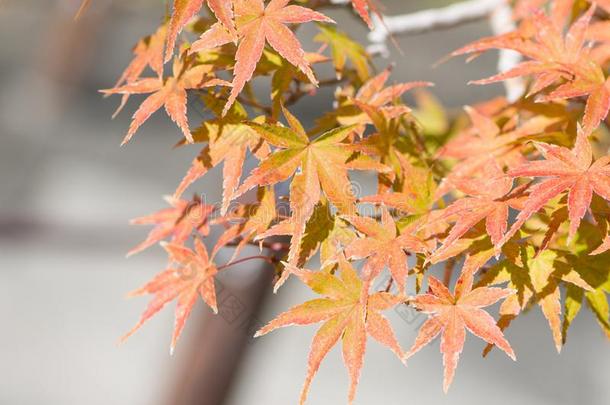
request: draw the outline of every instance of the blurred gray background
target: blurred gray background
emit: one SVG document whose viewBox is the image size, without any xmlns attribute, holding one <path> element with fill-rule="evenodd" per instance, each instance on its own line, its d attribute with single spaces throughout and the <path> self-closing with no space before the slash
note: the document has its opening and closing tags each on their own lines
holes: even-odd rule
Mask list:
<svg viewBox="0 0 610 405">
<path fill-rule="evenodd" d="M 164 310 L 126 343 L 118 347 L 116 340 L 136 322 L 147 299 L 125 300 L 126 293 L 139 286 L 163 268 L 165 257 L 158 247 L 126 261 L 125 252 L 143 238 L 148 229 L 127 226 L 128 219 L 163 208 L 162 195 L 171 193 L 197 152 L 197 147 L 171 150 L 180 132 L 161 111 L 153 116 L 126 147 L 118 148 L 139 99 L 133 97 L 123 114 L 113 121 L 109 119 L 119 99 L 103 99 L 96 90 L 111 86 L 130 59 L 131 45 L 156 27 L 164 11 L 163 1 L 132 0 L 128 1 L 96 0 L 80 22 L 72 21 L 80 0 L 0 0 L 0 317 L 3 326 L 0 335 L 0 404 L 181 404 L 180 393 L 188 384 L 201 387 L 199 399 L 188 403 L 209 404 L 205 392 L 216 384 L 215 380 L 189 381 L 194 360 L 207 364 L 205 356 L 197 357 L 197 348 L 222 354 L 213 361 L 219 369 L 232 354 L 205 345 L 214 339 L 203 332 L 210 323 L 210 312 L 199 302 L 173 357 L 167 353 L 173 324 L 173 308 Z M 370 341 L 356 404 L 575 404 L 602 405 L 610 403 L 610 346 L 588 312 L 578 316 L 561 356 L 556 354 L 546 322 L 536 308 L 507 331 L 507 336 L 518 356 L 516 364 L 496 350 L 485 360 L 479 355 L 485 344 L 470 335 L 450 394 L 442 394 L 442 365 L 437 342 L 413 357 L 406 368 L 387 350 Z M 405 55 L 377 61 L 378 67 L 396 61 L 394 80 L 430 80 L 436 83 L 435 93 L 454 109 L 499 93 L 502 87 L 467 88 L 466 81 L 494 73 L 495 55 L 486 56 L 466 67 L 462 60 L 453 60 L 433 70 L 430 66 L 448 52 L 473 39 L 489 33 L 486 23 L 473 23 L 449 30 L 399 39 Z M 307 352 L 315 327 L 287 328 L 242 346 L 244 355 L 224 403 L 231 404 L 296 404 L 305 373 Z M 311 388 L 309 404 L 345 403 L 348 382 L 338 349 L 329 354 Z M 311 297 L 304 287 L 291 281 L 274 297 L 266 287 L 267 301 L 255 318 L 263 323 L 290 306 Z M 391 317 L 403 347 L 408 348 L 415 337 L 417 322 L 411 324 L 392 312 Z M 444 4 L 448 1 L 385 1 L 389 14 Z M 331 101 L 321 96 L 318 102 L 302 102 L 296 111 L 309 124 Z M 227 289 L 244 290 L 262 269 L 254 266 L 226 281 Z M 363 39 L 366 31 L 347 11 L 332 12 L 344 29 Z M 220 180 L 217 171 L 196 186 L 212 201 L 218 197 Z M 227 324 L 228 333 L 243 334 L 244 330 L 223 319 L 214 321 Z M 305 38 L 315 31 L 311 26 L 303 30 Z M 305 41 L 305 48 L 313 51 L 315 45 Z M 195 127 L 199 119 L 193 115 L 190 126 Z"/>
</svg>

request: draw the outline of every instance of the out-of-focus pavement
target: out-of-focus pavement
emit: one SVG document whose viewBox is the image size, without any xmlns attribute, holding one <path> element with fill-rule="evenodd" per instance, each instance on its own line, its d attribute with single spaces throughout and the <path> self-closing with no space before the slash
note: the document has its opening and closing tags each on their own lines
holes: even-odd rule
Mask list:
<svg viewBox="0 0 610 405">
<path fill-rule="evenodd" d="M 121 347 L 116 340 L 137 321 L 146 299 L 126 301 L 124 295 L 163 268 L 164 257 L 158 248 L 126 261 L 124 253 L 145 235 L 146 230 L 127 227 L 127 219 L 162 208 L 161 196 L 172 192 L 197 149 L 169 150 L 180 134 L 163 112 L 155 115 L 125 148 L 118 147 L 137 102 L 135 98 L 117 120 L 109 120 L 118 100 L 101 98 L 97 90 L 111 85 L 130 58 L 130 48 L 137 39 L 153 30 L 163 13 L 161 2 L 95 0 L 89 14 L 77 25 L 71 19 L 80 0 L 0 0 L 0 319 L 1 323 L 0 404 L 163 404 L 177 381 L 177 372 L 188 360 L 184 347 L 193 341 L 198 320 L 208 311 L 199 303 L 173 358 L 167 352 L 173 322 L 171 309 L 165 310 Z M 447 397 L 441 393 L 442 366 L 437 343 L 419 354 L 404 368 L 389 352 L 370 341 L 356 404 L 423 404 L 609 404 L 610 349 L 588 312 L 578 317 L 562 355 L 556 355 L 545 321 L 536 309 L 509 329 L 506 335 L 518 354 L 517 364 L 495 351 L 486 360 L 478 356 L 484 344 L 470 336 L 453 386 Z M 305 374 L 307 350 L 315 328 L 295 328 L 278 331 L 252 344 L 228 402 L 234 405 L 295 403 Z M 395 80 L 432 80 L 445 102 L 454 107 L 482 99 L 501 88 L 469 88 L 464 83 L 494 71 L 494 57 L 486 57 L 466 68 L 461 61 L 452 61 L 434 70 L 429 66 L 454 48 L 486 32 L 486 24 L 470 24 L 460 28 L 400 40 L 406 56 L 396 58 Z M 313 383 L 309 404 L 344 403 L 348 383 L 338 350 L 332 350 Z M 270 299 L 259 317 L 263 321 L 311 295 L 293 281 Z M 391 314 L 403 346 L 408 347 L 414 339 L 416 327 Z M 220 185 L 217 174 L 197 184 L 211 201 L 217 198 Z M 311 102 L 300 109 L 301 116 L 310 122 L 325 105 Z M 391 10 L 414 9 L 433 2 L 386 2 Z M 338 13 L 342 28 L 351 30 L 346 13 Z M 365 31 L 355 23 L 353 30 L 361 36 Z"/>
</svg>

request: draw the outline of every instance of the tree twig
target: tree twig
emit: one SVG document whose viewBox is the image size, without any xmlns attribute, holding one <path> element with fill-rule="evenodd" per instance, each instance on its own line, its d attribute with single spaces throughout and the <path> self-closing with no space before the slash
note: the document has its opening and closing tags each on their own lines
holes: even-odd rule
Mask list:
<svg viewBox="0 0 610 405">
<path fill-rule="evenodd" d="M 75 22 L 76 21 L 79 20 L 84 13 L 87 8 L 88 8 L 90 4 L 90 0 L 83 0 L 77 12 L 74 17 Z"/>
<path fill-rule="evenodd" d="M 494 35 L 499 35 L 516 29 L 512 14 L 512 9 L 506 0 L 466 0 L 443 7 L 424 10 L 412 13 L 399 15 L 378 17 L 373 14 L 374 29 L 369 33 L 368 38 L 371 43 L 369 47 L 379 54 L 384 55 L 389 53 L 385 43 L 391 37 L 397 35 L 410 35 L 435 30 L 454 27 L 466 23 L 482 19 L 489 18 L 490 26 Z M 508 50 L 501 50 L 498 59 L 498 72 L 510 70 L 521 62 L 521 58 L 518 53 Z M 518 77 L 504 82 L 507 99 L 512 102 L 518 99 L 524 94 L 525 88 L 524 81 Z M 338 4 L 348 3 L 350 0 L 331 0 L 331 3 Z"/>
<path fill-rule="evenodd" d="M 390 35 L 404 35 L 420 33 L 437 29 L 453 27 L 461 24 L 486 18 L 496 9 L 505 3 L 505 0 L 467 0 L 440 8 L 424 10 L 408 14 L 383 17 L 383 22 L 377 17 L 373 15 L 373 20 L 375 28 L 369 33 L 368 38 L 371 42 L 376 43 L 386 42 Z"/>
<path fill-rule="evenodd" d="M 221 266 L 218 266 L 217 269 L 219 271 L 238 264 L 252 260 L 263 260 L 270 264 L 275 264 L 276 260 L 273 258 L 267 256 L 261 255 L 255 255 L 257 256 L 253 256 L 247 257 L 233 261 Z"/>
<path fill-rule="evenodd" d="M 490 25 L 494 35 L 499 35 L 513 31 L 517 28 L 513 19 L 512 10 L 509 4 L 505 2 L 493 11 L 490 18 Z M 510 50 L 500 50 L 498 58 L 497 68 L 498 72 L 505 72 L 517 66 L 522 60 L 521 55 L 517 52 Z M 525 92 L 525 81 L 520 77 L 509 79 L 503 82 L 505 89 L 507 98 L 509 102 L 513 102 L 519 99 Z"/>
</svg>

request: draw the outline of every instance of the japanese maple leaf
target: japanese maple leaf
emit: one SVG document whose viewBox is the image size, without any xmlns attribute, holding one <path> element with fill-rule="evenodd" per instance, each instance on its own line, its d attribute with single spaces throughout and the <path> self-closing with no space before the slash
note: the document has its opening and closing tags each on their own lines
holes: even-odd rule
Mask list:
<svg viewBox="0 0 610 405">
<path fill-rule="evenodd" d="M 573 149 L 544 143 L 534 143 L 536 147 L 545 160 L 531 161 L 509 170 L 508 174 L 513 177 L 546 177 L 541 182 L 531 187 L 529 196 L 515 222 L 500 243 L 507 241 L 530 217 L 544 206 L 547 202 L 564 192 L 568 191 L 569 240 L 575 235 L 581 221 L 589 207 L 593 192 L 610 201 L 610 156 L 605 156 L 593 162 L 592 148 L 585 132 L 579 127 L 576 141 Z"/>
<path fill-rule="evenodd" d="M 166 53 L 165 62 L 169 61 L 173 55 L 177 37 L 190 20 L 194 18 L 200 11 L 205 0 L 174 0 L 172 13 L 170 18 L 167 38 L 166 43 Z M 235 25 L 233 21 L 233 13 L 232 4 L 235 0 L 207 0 L 207 4 L 218 20 L 227 31 L 232 38 L 236 37 Z"/>
<path fill-rule="evenodd" d="M 357 41 L 353 39 L 333 26 L 325 26 L 319 25 L 320 32 L 314 37 L 313 41 L 322 43 L 324 47 L 329 47 L 337 78 L 343 77 L 348 60 L 358 76 L 363 82 L 370 77 L 370 68 L 371 58 L 364 47 Z"/>
<path fill-rule="evenodd" d="M 532 75 L 535 79 L 528 94 L 536 94 L 552 85 L 559 85 L 547 94 L 542 100 L 565 99 L 588 96 L 583 119 L 583 128 L 587 134 L 591 133 L 606 116 L 610 107 L 610 82 L 606 80 L 603 70 L 590 57 L 590 48 L 586 46 L 586 34 L 595 7 L 593 6 L 572 25 L 564 37 L 560 26 L 550 17 L 540 10 L 535 12 L 530 24 L 525 26 L 519 31 L 494 38 L 483 40 L 454 52 L 453 55 L 477 53 L 494 48 L 512 49 L 522 54 L 530 59 L 505 72 L 483 80 L 474 81 L 475 84 L 487 84 L 516 77 Z"/>
<path fill-rule="evenodd" d="M 163 75 L 163 53 L 165 40 L 167 29 L 167 25 L 162 25 L 155 33 L 139 41 L 133 49 L 134 57 L 120 77 L 114 87 L 119 87 L 126 83 L 132 83 L 138 80 L 146 68 L 149 66 L 160 79 Z M 121 111 L 129 98 L 129 94 L 124 94 L 119 106 L 113 115 L 113 118 Z"/>
<path fill-rule="evenodd" d="M 434 194 L 437 186 L 434 180 L 432 172 L 429 168 L 413 166 L 401 153 L 397 153 L 396 156 L 400 165 L 400 171 L 403 178 L 399 186 L 387 192 L 371 196 L 367 196 L 360 198 L 360 202 L 364 203 L 385 204 L 383 205 L 399 210 L 401 213 L 418 216 L 425 216 L 430 212 L 435 202 Z"/>
<path fill-rule="evenodd" d="M 275 193 L 272 188 L 260 188 L 258 194 L 258 203 L 242 205 L 232 213 L 216 222 L 228 225 L 217 241 L 212 251 L 212 257 L 231 242 L 236 242 L 235 250 L 230 260 L 231 262 L 240 254 L 243 249 L 259 235 L 266 231 L 277 216 L 276 209 Z"/>
<path fill-rule="evenodd" d="M 565 293 L 566 297 L 564 301 L 565 314 L 563 318 L 562 330 L 563 338 L 562 343 L 565 344 L 567 337 L 567 333 L 572 323 L 582 308 L 583 301 L 586 301 L 588 309 L 595 315 L 597 321 L 605 335 L 610 339 L 610 309 L 607 296 L 610 292 L 610 268 L 608 264 L 610 257 L 608 254 L 593 257 L 586 254 L 586 252 L 582 252 L 577 255 L 571 256 L 569 260 L 570 265 L 582 278 L 590 288 L 583 288 L 577 285 L 571 284 L 566 285 Z"/>
<path fill-rule="evenodd" d="M 179 198 L 191 184 L 207 174 L 214 167 L 223 162 L 223 194 L 221 210 L 221 214 L 226 213 L 234 193 L 238 187 L 248 150 L 252 151 L 260 160 L 269 153 L 268 146 L 262 144 L 259 134 L 247 124 L 239 123 L 227 123 L 216 121 L 209 121 L 204 123 L 202 127 L 193 134 L 195 142 L 208 142 L 207 146 L 203 148 L 199 154 L 193 161 L 189 169 L 174 193 L 174 198 Z"/>
<path fill-rule="evenodd" d="M 381 18 L 381 14 L 374 0 L 351 0 L 353 6 L 356 11 L 367 25 L 368 25 L 371 30 L 374 26 L 370 16 L 369 11 L 374 13 Z"/>
<path fill-rule="evenodd" d="M 317 85 L 317 81 L 305 57 L 305 53 L 294 33 L 288 28 L 286 24 L 299 24 L 314 21 L 333 23 L 332 19 L 310 9 L 294 5 L 287 5 L 290 0 L 271 0 L 265 9 L 263 0 L 240 0 L 235 2 L 235 14 L 237 26 L 238 44 L 234 72 L 233 87 L 224 110 L 225 114 L 235 101 L 245 85 L 251 78 L 258 62 L 263 54 L 265 43 L 267 43 L 284 58 L 303 72 L 313 84 Z M 190 52 L 198 52 L 217 47 L 231 42 L 233 38 L 223 25 L 215 24 L 207 31 L 192 46 Z"/>
<path fill-rule="evenodd" d="M 199 295 L 214 312 L 218 312 L 217 307 L 214 280 L 217 270 L 214 264 L 210 262 L 205 245 L 199 239 L 195 239 L 195 250 L 176 244 L 167 244 L 163 245 L 169 256 L 171 267 L 159 274 L 143 287 L 131 293 L 130 296 L 136 296 L 148 294 L 154 295 L 135 327 L 120 339 L 124 341 L 139 329 L 144 323 L 158 312 L 169 302 L 177 300 L 175 312 L 175 324 L 170 349 L 172 353 L 187 319 Z"/>
<path fill-rule="evenodd" d="M 343 347 L 343 358 L 350 377 L 349 402 L 353 402 L 365 354 L 367 334 L 400 356 L 402 351 L 389 323 L 379 312 L 403 303 L 404 297 L 382 292 L 369 294 L 369 284 L 363 282 L 350 264 L 343 257 L 339 262 L 340 275 L 331 275 L 326 269 L 317 272 L 296 269 L 292 271 L 314 291 L 325 297 L 312 300 L 296 306 L 281 314 L 257 332 L 255 336 L 261 336 L 281 327 L 296 325 L 306 325 L 323 322 L 313 339 L 309 356 L 307 376 L 301 393 L 300 404 L 304 404 L 312 381 L 323 359 L 336 343 L 341 339 Z"/>
<path fill-rule="evenodd" d="M 537 303 L 548 322 L 557 351 L 560 352 L 562 345 L 561 318 L 561 303 L 560 282 L 564 281 L 589 291 L 591 287 L 581 278 L 577 272 L 568 265 L 559 261 L 557 253 L 551 250 L 546 250 L 537 253 L 532 246 L 517 248 L 512 247 L 504 250 L 507 260 L 500 262 L 483 275 L 478 285 L 494 285 L 508 283 L 508 287 L 516 290 L 516 294 L 509 297 L 500 305 L 498 326 L 503 330 L 509 326 L 513 319 L 531 303 Z M 486 347 L 485 353 L 491 349 L 494 343 L 490 342 L 491 346 Z"/>
<path fill-rule="evenodd" d="M 204 236 L 209 233 L 209 224 L 208 220 L 209 216 L 216 208 L 212 205 L 206 205 L 196 198 L 190 201 L 186 200 L 171 198 L 167 198 L 168 203 L 173 207 L 160 210 L 153 214 L 133 219 L 130 223 L 137 225 L 154 225 L 154 227 L 149 233 L 145 240 L 129 251 L 127 257 L 136 254 L 161 241 L 171 237 L 170 241 L 176 245 L 182 245 L 195 231 Z"/>
<path fill-rule="evenodd" d="M 392 103 L 397 100 L 405 93 L 416 88 L 433 86 L 433 83 L 420 81 L 414 82 L 401 83 L 385 87 L 392 70 L 390 66 L 381 73 L 365 82 L 356 94 L 352 101 L 356 106 L 360 113 L 354 116 L 342 116 L 339 110 L 337 113 L 339 114 L 338 121 L 343 125 L 375 123 L 379 128 L 379 121 L 383 118 L 391 119 L 399 117 L 411 111 L 409 108 L 403 105 L 393 105 Z"/>
<path fill-rule="evenodd" d="M 413 355 L 441 334 L 441 341 L 440 350 L 443 355 L 444 373 L 443 390 L 447 391 L 453 379 L 457 364 L 464 345 L 466 328 L 475 335 L 489 343 L 496 345 L 504 351 L 511 359 L 515 360 L 515 355 L 510 345 L 505 339 L 502 332 L 493 318 L 483 308 L 511 295 L 513 291 L 506 289 L 483 287 L 472 289 L 473 278 L 471 272 L 463 271 L 458 280 L 453 294 L 438 280 L 430 275 L 428 279 L 429 289 L 428 293 L 418 295 L 410 301 L 413 306 L 424 313 L 429 314 L 429 318 L 424 322 L 413 345 L 407 354 L 407 358 Z"/>
<path fill-rule="evenodd" d="M 320 202 L 316 205 L 310 218 L 308 219 L 304 231 L 295 222 L 299 220 L 298 215 L 280 221 L 255 237 L 255 242 L 278 236 L 288 236 L 295 237 L 294 242 L 290 244 L 289 256 L 294 255 L 293 262 L 297 262 L 296 268 L 305 265 L 319 250 L 320 254 L 320 262 L 325 264 L 336 261 L 337 247 L 347 245 L 356 238 L 356 234 L 345 220 L 333 214 L 330 203 L 323 197 Z M 278 284 L 290 275 L 290 268 L 283 272 Z"/>
<path fill-rule="evenodd" d="M 354 127 L 340 127 L 322 134 L 314 140 L 310 140 L 302 126 L 286 109 L 284 113 L 291 128 L 274 125 L 250 124 L 268 143 L 282 149 L 277 151 L 261 162 L 235 193 L 236 197 L 257 185 L 261 186 L 279 183 L 286 180 L 295 174 L 290 186 L 290 201 L 292 230 L 291 249 L 289 253 L 289 263 L 294 266 L 297 262 L 300 243 L 304 233 L 305 226 L 321 196 L 321 190 L 328 199 L 342 213 L 347 214 L 354 213 L 356 200 L 352 190 L 352 185 L 348 177 L 348 169 L 383 171 L 388 169 L 365 155 L 354 154 L 343 141 L 354 131 Z M 276 290 L 284 282 L 289 273 L 285 272 L 276 286 Z"/>
<path fill-rule="evenodd" d="M 437 190 L 436 198 L 440 198 L 454 187 L 455 183 L 481 172 L 491 161 L 496 162 L 501 167 L 514 167 L 525 162 L 521 149 L 522 145 L 521 140 L 526 137 L 543 132 L 550 125 L 554 124 L 559 119 L 539 116 L 526 121 L 516 129 L 508 131 L 504 131 L 496 124 L 494 119 L 483 114 L 473 108 L 466 106 L 465 110 L 470 118 L 472 125 L 449 142 L 438 151 L 437 156 L 441 158 L 457 159 L 458 163 L 453 166 L 451 171 L 443 181 Z"/>
<path fill-rule="evenodd" d="M 446 208 L 436 217 L 434 221 L 447 221 L 455 223 L 442 245 L 432 256 L 442 255 L 468 231 L 481 221 L 485 219 L 485 228 L 494 246 L 498 247 L 507 229 L 509 211 L 511 207 L 517 209 L 521 208 L 523 203 L 523 187 L 510 194 L 514 180 L 505 174 L 494 160 L 490 160 L 482 169 L 483 176 L 476 178 L 463 178 L 459 180 L 454 180 L 454 185 L 469 196 L 458 199 Z"/>
<path fill-rule="evenodd" d="M 291 96 L 293 89 L 294 82 L 297 81 L 304 83 L 309 79 L 296 67 L 289 62 L 270 50 L 265 50 L 264 53 L 265 62 L 273 72 L 271 76 L 271 99 L 273 102 L 271 108 L 271 115 L 274 119 L 280 114 L 285 98 Z M 311 52 L 306 52 L 304 55 L 305 60 L 311 65 L 327 62 L 331 59 L 319 53 Z M 265 67 L 259 65 L 257 72 L 263 75 L 265 74 Z"/>
<path fill-rule="evenodd" d="M 408 273 L 408 259 L 405 251 L 417 253 L 424 253 L 428 251 L 428 245 L 415 236 L 411 235 L 408 231 L 398 235 L 396 224 L 388 209 L 382 207 L 381 223 L 372 218 L 353 215 L 345 218 L 360 232 L 366 237 L 356 239 L 345 247 L 345 254 L 347 258 L 358 259 L 368 258 L 365 268 L 365 279 L 372 280 L 380 274 L 384 267 L 388 266 L 393 279 L 397 283 L 400 293 L 404 292 L 405 285 Z"/>
<path fill-rule="evenodd" d="M 155 112 L 164 106 L 167 113 L 174 122 L 178 125 L 187 141 L 193 143 L 193 138 L 189 128 L 187 116 L 187 90 L 218 86 L 226 86 L 231 84 L 225 81 L 215 78 L 210 65 L 193 65 L 181 59 L 175 59 L 173 67 L 173 76 L 166 79 L 160 78 L 143 78 L 126 85 L 101 91 L 106 94 L 120 94 L 127 95 L 152 93 L 142 103 L 135 113 L 127 134 L 121 144 L 126 144 L 136 132 L 141 125 Z"/>
<path fill-rule="evenodd" d="M 390 97 L 384 100 L 384 90 L 392 90 L 392 87 L 379 91 L 380 97 L 374 97 L 373 104 L 367 104 L 357 99 L 353 100 L 358 109 L 364 113 L 354 117 L 338 117 L 338 122 L 343 123 L 352 122 L 359 124 L 358 133 L 362 137 L 366 129 L 366 124 L 373 123 L 376 132 L 371 134 L 358 144 L 352 146 L 357 150 L 378 157 L 380 162 L 394 169 L 394 173 L 379 173 L 377 190 L 380 194 L 392 189 L 395 185 L 400 183 L 402 161 L 406 159 L 404 154 L 409 147 L 411 139 L 404 125 L 405 120 L 400 120 L 411 112 L 410 108 L 402 104 L 383 105 L 390 102 Z M 397 96 L 412 88 L 429 85 L 424 82 L 397 84 L 392 92 Z M 378 105 L 378 102 L 384 103 Z"/>
<path fill-rule="evenodd" d="M 406 92 L 415 88 L 433 86 L 434 84 L 430 82 L 424 82 L 420 81 L 395 84 L 386 87 L 386 84 L 392 71 L 392 67 L 388 67 L 382 72 L 369 80 L 362 85 L 356 94 L 355 99 L 361 103 L 374 108 L 388 107 L 391 102 L 399 98 Z"/>
</svg>

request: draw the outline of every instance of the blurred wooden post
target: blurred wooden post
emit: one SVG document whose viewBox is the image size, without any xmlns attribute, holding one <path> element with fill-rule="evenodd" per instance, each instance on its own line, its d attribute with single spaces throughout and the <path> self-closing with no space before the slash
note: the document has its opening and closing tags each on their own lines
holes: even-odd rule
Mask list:
<svg viewBox="0 0 610 405">
<path fill-rule="evenodd" d="M 188 343 L 190 346 L 180 348 L 188 353 L 184 368 L 179 372 L 173 392 L 166 403 L 170 405 L 219 405 L 225 402 L 235 379 L 241 361 L 250 345 L 255 344 L 253 335 L 262 325 L 257 316 L 266 294 L 271 291 L 272 271 L 268 265 L 261 265 L 257 276 L 253 282 L 237 290 L 217 284 L 219 315 L 207 313 L 205 319 L 198 325 L 199 331 L 195 339 Z"/>
</svg>

